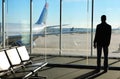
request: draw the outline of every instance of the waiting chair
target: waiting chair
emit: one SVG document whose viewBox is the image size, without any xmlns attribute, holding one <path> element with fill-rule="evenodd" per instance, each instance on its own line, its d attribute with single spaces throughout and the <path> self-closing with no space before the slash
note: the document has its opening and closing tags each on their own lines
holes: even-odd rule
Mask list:
<svg viewBox="0 0 120 79">
<path fill-rule="evenodd" d="M 10 48 L 12 49 L 5 50 L 7 57 L 8 55 L 8 59 L 10 62 L 10 64 L 13 69 L 14 71 L 15 69 L 15 73 L 17 73 L 21 72 L 19 73 L 24 72 L 22 73 L 27 72 L 33 72 L 27 75 L 29 76 L 33 74 L 34 75 L 38 75 L 37 71 L 39 70 L 46 65 L 48 64 L 45 62 L 36 63 L 32 63 L 26 64 L 26 60 L 27 62 L 30 61 L 31 61 L 28 53 L 25 47 L 23 46 L 22 45 L 19 49 L 19 47 L 15 48 Z M 20 68 L 21 66 L 22 68 L 23 69 Z"/>
<path fill-rule="evenodd" d="M 0 76 L 2 76 L 7 73 L 10 69 L 10 64 L 4 51 L 0 51 Z"/>
</svg>

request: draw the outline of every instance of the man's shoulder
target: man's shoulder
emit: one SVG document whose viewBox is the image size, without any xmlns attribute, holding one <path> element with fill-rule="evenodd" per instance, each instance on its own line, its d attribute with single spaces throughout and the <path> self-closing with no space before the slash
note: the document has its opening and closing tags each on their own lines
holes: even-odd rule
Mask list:
<svg viewBox="0 0 120 79">
<path fill-rule="evenodd" d="M 101 23 L 97 25 L 97 28 L 101 27 L 103 25 Z"/>
<path fill-rule="evenodd" d="M 103 25 L 111 27 L 111 25 L 106 23 L 105 24 L 101 23 L 96 26 L 100 27 L 98 26 L 105 26 Z"/>
<path fill-rule="evenodd" d="M 111 28 L 111 25 L 107 24 L 108 27 Z"/>
<path fill-rule="evenodd" d="M 111 27 L 111 25 L 106 23 L 107 25 Z"/>
<path fill-rule="evenodd" d="M 97 25 L 97 26 L 101 26 L 101 23 Z"/>
</svg>

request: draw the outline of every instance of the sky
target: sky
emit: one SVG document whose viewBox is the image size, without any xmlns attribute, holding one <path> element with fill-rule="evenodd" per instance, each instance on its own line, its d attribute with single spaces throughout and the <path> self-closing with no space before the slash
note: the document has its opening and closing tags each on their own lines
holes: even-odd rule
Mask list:
<svg viewBox="0 0 120 79">
<path fill-rule="evenodd" d="M 77 27 L 90 28 L 91 26 L 91 1 L 93 0 L 63 0 L 62 5 L 62 23 L 65 24 L 69 24 L 73 27 Z M 119 15 L 120 13 L 120 7 L 119 9 L 120 0 L 94 0 L 95 3 L 94 8 L 94 27 L 96 27 L 96 25 L 100 23 L 100 19 L 101 15 L 105 14 L 107 17 L 107 23 L 108 23 L 114 28 L 116 28 L 120 27 L 119 21 L 120 21 Z M 17 23 L 29 23 L 30 7 L 29 2 L 30 4 L 30 0 L 6 0 L 5 9 L 6 9 L 5 14 L 5 20 L 6 22 Z M 59 25 L 60 11 L 60 1 L 58 0 L 46 0 L 47 1 L 49 6 L 48 9 L 47 24 L 48 25 Z M 45 0 L 37 0 L 33 0 L 33 23 L 35 23 L 40 15 L 41 12 L 44 6 L 45 2 Z M 2 19 L 2 5 L 1 7 L 2 0 L 0 0 L 0 23 Z M 88 3 L 86 2 L 89 1 Z M 88 6 L 90 7 L 87 7 Z"/>
</svg>

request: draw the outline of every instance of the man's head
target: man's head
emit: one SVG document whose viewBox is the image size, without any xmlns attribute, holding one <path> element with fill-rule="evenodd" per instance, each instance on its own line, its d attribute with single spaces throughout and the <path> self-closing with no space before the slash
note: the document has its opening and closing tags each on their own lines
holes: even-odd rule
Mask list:
<svg viewBox="0 0 120 79">
<path fill-rule="evenodd" d="M 102 15 L 101 17 L 101 21 L 104 22 L 106 21 L 106 15 Z"/>
</svg>

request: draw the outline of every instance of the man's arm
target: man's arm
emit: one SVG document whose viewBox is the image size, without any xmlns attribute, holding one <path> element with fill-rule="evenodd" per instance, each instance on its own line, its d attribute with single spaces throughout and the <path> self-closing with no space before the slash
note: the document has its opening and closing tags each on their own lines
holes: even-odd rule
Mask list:
<svg viewBox="0 0 120 79">
<path fill-rule="evenodd" d="M 97 32 L 98 26 L 96 29 L 94 40 L 94 48 L 98 47 L 97 46 Z"/>
</svg>

